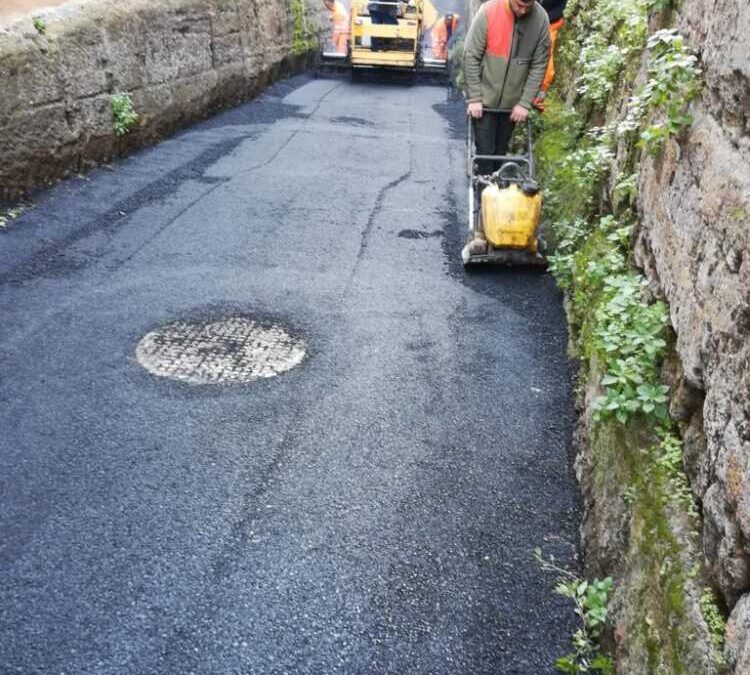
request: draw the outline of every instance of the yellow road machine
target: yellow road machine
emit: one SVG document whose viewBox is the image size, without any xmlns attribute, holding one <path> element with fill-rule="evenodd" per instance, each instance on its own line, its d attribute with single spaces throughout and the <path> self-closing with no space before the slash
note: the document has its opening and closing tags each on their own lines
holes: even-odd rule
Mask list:
<svg viewBox="0 0 750 675">
<path fill-rule="evenodd" d="M 322 62 L 327 66 L 340 65 L 351 69 L 352 73 L 375 69 L 395 70 L 415 72 L 447 73 L 447 63 L 445 59 L 424 58 L 422 51 L 425 14 L 425 0 L 410 0 L 406 2 L 387 0 L 352 0 L 350 10 L 350 29 L 345 50 L 340 47 L 332 50 L 329 45 L 323 49 Z"/>
<path fill-rule="evenodd" d="M 542 199 L 540 188 L 535 179 L 532 126 L 529 119 L 526 124 L 525 152 L 521 154 L 495 155 L 477 155 L 474 148 L 473 127 L 469 118 L 467 152 L 467 172 L 469 179 L 469 240 L 460 253 L 465 267 L 481 264 L 546 267 L 547 262 L 540 252 L 540 223 Z M 478 161 L 492 161 L 498 168 L 488 176 L 478 173 Z"/>
</svg>

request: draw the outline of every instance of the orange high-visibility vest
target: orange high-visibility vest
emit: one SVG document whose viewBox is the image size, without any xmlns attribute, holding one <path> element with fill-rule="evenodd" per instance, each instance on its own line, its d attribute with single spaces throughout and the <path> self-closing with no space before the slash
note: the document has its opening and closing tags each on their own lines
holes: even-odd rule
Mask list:
<svg viewBox="0 0 750 675">
<path fill-rule="evenodd" d="M 486 52 L 491 55 L 501 57 L 509 61 L 511 57 L 511 53 L 515 16 L 512 11 L 508 0 L 491 0 L 487 4 L 486 17 L 487 15 Z"/>
<path fill-rule="evenodd" d="M 333 10 L 329 10 L 329 17 L 333 28 L 332 35 L 332 41 L 336 53 L 346 54 L 347 50 L 347 43 L 350 32 L 349 15 L 343 4 L 338 0 L 334 0 L 334 6 Z"/>
<path fill-rule="evenodd" d="M 564 19 L 561 18 L 550 25 L 550 48 L 548 61 L 543 82 L 540 88 L 540 92 L 547 92 L 555 78 L 554 55 L 555 46 L 558 34 L 564 23 Z"/>
<path fill-rule="evenodd" d="M 436 59 L 447 60 L 448 56 L 448 43 L 450 38 L 457 29 L 459 19 L 457 15 L 454 15 L 451 22 L 451 26 L 448 25 L 444 16 L 436 22 L 431 32 L 432 57 Z"/>
</svg>

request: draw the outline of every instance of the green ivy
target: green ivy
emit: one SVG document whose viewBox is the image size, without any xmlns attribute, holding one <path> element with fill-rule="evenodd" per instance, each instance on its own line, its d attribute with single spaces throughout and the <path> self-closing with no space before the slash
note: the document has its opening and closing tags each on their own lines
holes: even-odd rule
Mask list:
<svg viewBox="0 0 750 675">
<path fill-rule="evenodd" d="M 663 421 L 668 418 L 667 403 L 668 387 L 660 383 L 659 368 L 666 347 L 665 332 L 668 317 L 666 306 L 660 302 L 649 304 L 643 301 L 644 279 L 638 274 L 628 271 L 604 278 L 601 300 L 594 314 L 594 322 L 592 347 L 604 373 L 601 383 L 606 393 L 594 402 L 595 420 L 611 415 L 624 425 L 637 413 Z"/>
<path fill-rule="evenodd" d="M 556 659 L 555 664 L 556 669 L 565 673 L 600 673 L 604 675 L 614 675 L 614 665 L 610 657 L 602 653 L 601 644 L 603 633 L 607 622 L 608 608 L 614 585 L 610 577 L 588 581 L 557 565 L 553 557 L 545 559 L 540 548 L 534 550 L 534 557 L 544 571 L 556 573 L 558 579 L 555 589 L 556 593 L 573 601 L 575 607 L 574 611 L 579 620 L 579 626 L 574 633 L 571 640 L 572 652 Z"/>
<path fill-rule="evenodd" d="M 719 609 L 715 594 L 710 588 L 705 588 L 700 598 L 699 603 L 700 610 L 709 631 L 714 651 L 714 660 L 719 664 L 723 664 L 725 661 L 723 654 L 725 642 L 726 622 Z"/>
<path fill-rule="evenodd" d="M 613 416 L 624 425 L 637 413 L 661 421 L 667 418 L 667 387 L 659 382 L 659 368 L 666 346 L 665 333 L 668 316 L 666 306 L 660 302 L 650 304 L 644 300 L 645 279 L 631 269 L 627 257 L 632 226 L 622 224 L 611 215 L 601 218 L 593 230 L 582 220 L 557 225 L 560 238 L 556 254 L 550 256 L 550 267 L 560 286 L 568 292 L 570 300 L 570 316 L 578 330 L 577 344 L 580 355 L 588 359 L 595 359 L 604 374 L 601 383 L 605 393 L 594 402 L 594 420 L 598 421 Z"/>
<path fill-rule="evenodd" d="M 621 176 L 612 189 L 612 206 L 627 206 L 621 222 L 612 215 L 596 218 L 603 186 L 613 164 L 615 144 L 630 135 L 637 138 L 636 146 L 652 151 L 691 121 L 684 108 L 698 90 L 696 61 L 676 31 L 662 30 L 647 38 L 646 29 L 649 10 L 656 4 L 651 0 L 604 1 L 587 7 L 586 25 L 591 29 L 581 43 L 581 69 L 588 81 L 579 81 L 578 92 L 588 101 L 606 103 L 622 61 L 612 69 L 590 59 L 600 43 L 606 46 L 597 52 L 606 62 L 612 46 L 622 46 L 622 54 L 633 55 L 649 49 L 648 79 L 638 95 L 629 100 L 623 120 L 586 131 L 570 123 L 571 113 L 561 111 L 553 98 L 550 108 L 553 134 L 567 127 L 567 137 L 555 141 L 567 151 L 550 167 L 539 161 L 545 186 L 545 217 L 554 252 L 549 256 L 550 268 L 560 287 L 569 293 L 570 318 L 577 331 L 580 355 L 595 360 L 603 370 L 603 394 L 594 402 L 594 421 L 613 417 L 625 425 L 636 414 L 660 423 L 667 419 L 667 387 L 659 382 L 659 367 L 666 345 L 667 308 L 661 303 L 650 304 L 644 300 L 645 280 L 630 267 L 629 256 L 632 212 L 637 196 L 637 167 Z M 601 76 L 609 84 L 600 86 L 595 83 Z M 541 145 L 542 155 L 550 148 Z M 659 122 L 650 121 L 657 114 Z"/>
<path fill-rule="evenodd" d="M 687 622 L 685 585 L 702 571 L 699 564 L 685 567 L 682 546 L 670 525 L 675 514 L 688 514 L 691 533 L 699 529 L 697 508 L 684 468 L 683 447 L 668 413 L 668 387 L 661 381 L 661 369 L 668 347 L 668 309 L 664 303 L 651 300 L 645 279 L 632 265 L 632 235 L 638 226 L 637 211 L 639 165 L 644 152 L 654 153 L 692 122 L 687 106 L 700 93 L 700 69 L 683 38 L 673 29 L 648 31 L 670 15 L 664 9 L 672 0 L 569 0 L 558 55 L 558 77 L 574 106 L 564 104 L 553 89 L 548 97 L 537 147 L 539 174 L 544 191 L 545 238 L 552 246 L 548 267 L 564 291 L 574 350 L 582 360 L 581 383 L 596 381 L 601 388 L 593 403 L 593 420 L 589 429 L 595 481 L 605 481 L 606 490 L 620 490 L 629 508 L 634 542 L 643 558 L 643 576 L 622 590 L 625 594 L 644 593 L 643 634 L 638 637 L 648 653 L 648 668 L 672 667 L 671 672 L 684 672 L 685 637 L 678 629 Z M 558 669 L 569 673 L 612 672 L 609 658 L 598 661 L 597 640 L 582 631 L 573 636 L 574 651 L 556 660 Z M 715 603 L 704 602 L 704 617 L 718 654 L 725 627 Z M 581 597 L 593 583 L 570 578 L 557 589 L 575 600 L 577 616 L 588 616 Z M 645 82 L 636 87 L 636 76 L 645 64 Z"/>
<path fill-rule="evenodd" d="M 577 91 L 584 100 L 599 106 L 604 106 L 628 63 L 639 54 L 646 42 L 649 11 L 654 4 L 654 0 L 600 0 L 595 2 L 582 3 L 579 12 L 568 10 L 568 16 L 573 15 L 575 32 L 581 39 L 572 46 L 576 52 L 578 69 L 581 74 L 576 81 Z"/>
<path fill-rule="evenodd" d="M 700 93 L 699 76 L 701 72 L 697 64 L 697 57 L 691 53 L 680 34 L 673 29 L 664 29 L 653 34 L 646 44 L 650 52 L 647 83 L 628 102 L 626 115 L 617 127 L 620 134 L 637 134 L 638 145 L 653 153 L 663 145 L 664 141 L 676 135 L 693 121 L 692 117 L 687 111 L 687 105 Z"/>
<path fill-rule="evenodd" d="M 693 121 L 687 110 L 689 103 L 699 94 L 699 69 L 696 56 L 691 53 L 682 36 L 675 29 L 662 29 L 649 36 L 648 30 L 650 14 L 674 3 L 664 0 L 572 0 L 566 13 L 570 23 L 569 35 L 563 39 L 560 53 L 561 71 L 565 65 L 581 74 L 575 81 L 576 90 L 582 101 L 597 109 L 619 104 L 618 92 L 631 87 L 640 66 L 640 57 L 644 52 L 648 55 L 647 81 L 627 102 L 625 114 L 609 129 L 612 139 L 615 131 L 635 148 L 642 148 L 651 153 L 657 152 L 666 139 L 673 137 Z"/>
<path fill-rule="evenodd" d="M 42 17 L 34 16 L 32 19 L 32 23 L 37 32 L 41 35 L 45 35 L 47 30 L 47 26 L 46 22 Z"/>
<path fill-rule="evenodd" d="M 637 196 L 637 187 L 638 175 L 634 173 L 620 176 L 613 189 L 613 197 L 616 206 L 624 205 L 631 208 L 635 205 Z"/>
<path fill-rule="evenodd" d="M 580 248 L 583 242 L 591 232 L 590 224 L 584 219 L 579 217 L 572 220 L 559 221 L 555 225 L 556 242 L 555 253 L 548 255 L 549 270 L 554 276 L 559 287 L 566 291 L 572 291 L 574 279 L 574 265 L 576 253 Z"/>
<path fill-rule="evenodd" d="M 304 54 L 315 47 L 315 35 L 311 26 L 307 20 L 304 0 L 291 0 L 291 11 L 293 22 L 292 51 L 296 55 Z"/>
<path fill-rule="evenodd" d="M 545 238 L 554 252 L 550 260 L 553 267 L 565 275 L 565 261 L 561 259 L 578 249 L 592 228 L 587 224 L 594 216 L 598 206 L 597 197 L 613 156 L 608 146 L 603 145 L 595 132 L 584 133 L 584 120 L 576 111 L 568 107 L 553 93 L 547 98 L 545 114 L 538 120 L 537 143 L 538 169 L 541 182 L 544 186 L 543 218 L 546 223 Z"/>
<path fill-rule="evenodd" d="M 135 112 L 131 96 L 127 93 L 114 94 L 111 98 L 111 105 L 113 117 L 113 125 L 114 131 L 117 136 L 123 136 L 131 130 L 139 118 L 139 115 Z"/>
<path fill-rule="evenodd" d="M 665 499 L 683 508 L 693 520 L 697 521 L 699 516 L 695 501 L 684 469 L 683 445 L 681 440 L 672 430 L 668 422 L 657 431 L 658 442 L 649 449 L 649 461 L 646 466 L 647 484 L 651 486 L 657 483 L 664 488 Z M 658 477 L 653 477 L 658 472 Z"/>
<path fill-rule="evenodd" d="M 557 593 L 572 600 L 575 604 L 575 612 L 581 622 L 581 627 L 574 633 L 572 641 L 573 652 L 556 659 L 555 666 L 559 671 L 567 673 L 601 673 L 605 675 L 614 675 L 614 666 L 612 660 L 598 651 L 603 629 L 606 623 L 609 599 L 613 588 L 613 580 L 608 577 L 602 580 L 589 581 L 576 579 L 560 582 L 555 589 Z"/>
</svg>

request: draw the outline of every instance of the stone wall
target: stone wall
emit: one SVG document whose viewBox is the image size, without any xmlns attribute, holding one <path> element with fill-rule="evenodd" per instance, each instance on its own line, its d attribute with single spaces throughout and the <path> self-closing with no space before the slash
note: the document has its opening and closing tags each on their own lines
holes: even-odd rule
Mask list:
<svg viewBox="0 0 750 675">
<path fill-rule="evenodd" d="M 615 657 L 617 674 L 687 673 L 705 675 L 750 674 L 750 41 L 750 6 L 737 0 L 684 0 L 651 8 L 649 32 L 674 26 L 700 58 L 702 95 L 689 105 L 693 123 L 654 155 L 639 152 L 628 135 L 619 135 L 603 191 L 594 186 L 596 218 L 613 212 L 619 224 L 631 223 L 630 196 L 618 195 L 615 186 L 638 166 L 637 225 L 633 242 L 634 261 L 647 278 L 653 296 L 667 301 L 672 331 L 661 377 L 670 387 L 670 414 L 679 424 L 683 445 L 658 448 L 657 424 L 642 417 L 623 424 L 591 417 L 593 404 L 603 394 L 601 365 L 588 351 L 579 388 L 581 412 L 577 433 L 577 471 L 584 499 L 582 534 L 586 577 L 614 577 L 606 649 Z M 576 78 L 581 75 L 581 44 L 594 31 L 597 0 L 570 4 L 556 87 L 589 128 L 622 121 L 628 100 L 647 82 L 651 53 L 633 54 L 621 72 L 621 78 L 605 101 L 588 100 L 577 91 Z M 579 329 L 590 280 L 584 275 L 569 282 L 572 321 Z M 585 238 L 576 265 L 587 265 L 598 252 L 594 234 Z M 552 128 L 559 136 L 566 129 L 560 118 Z M 730 616 L 725 632 L 720 614 Z"/>
<path fill-rule="evenodd" d="M 314 58 L 319 30 L 323 23 L 323 4 L 314 0 L 131 0 L 80 0 L 42 13 L 47 28 L 42 34 L 33 27 L 30 16 L 0 31 L 0 200 L 15 198 L 35 188 L 123 152 L 129 148 L 152 142 L 178 127 L 257 94 L 274 79 Z M 135 128 L 122 138 L 114 135 L 111 98 L 117 92 L 129 92 L 140 118 Z M 295 9 L 304 24 L 303 36 L 295 25 Z"/>
<path fill-rule="evenodd" d="M 641 172 L 639 208 L 642 226 L 636 237 L 636 261 L 645 271 L 655 291 L 668 301 L 681 366 L 674 375 L 672 413 L 680 421 L 685 442 L 686 468 L 703 517 L 703 548 L 711 577 L 732 612 L 728 632 L 728 656 L 737 673 L 750 673 L 750 452 L 750 42 L 750 6 L 740 0 L 685 0 L 676 25 L 700 55 L 706 85 L 702 99 L 691 107 L 696 122 L 681 139 L 670 142 L 662 156 L 644 161 Z"/>
</svg>

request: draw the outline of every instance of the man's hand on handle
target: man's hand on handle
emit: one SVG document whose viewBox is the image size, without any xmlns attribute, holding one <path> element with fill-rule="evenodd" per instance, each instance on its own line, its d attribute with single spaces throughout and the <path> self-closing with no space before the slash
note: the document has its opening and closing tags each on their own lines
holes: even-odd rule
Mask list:
<svg viewBox="0 0 750 675">
<path fill-rule="evenodd" d="M 525 108 L 519 105 L 515 105 L 510 114 L 510 121 L 514 123 L 520 123 L 525 122 L 530 112 Z M 467 112 L 469 116 L 476 119 L 480 119 L 483 115 L 483 106 L 481 102 L 469 102 L 467 108 Z"/>
<path fill-rule="evenodd" d="M 483 105 L 481 101 L 475 102 L 468 102 L 467 112 L 469 116 L 476 119 L 480 119 L 483 115 Z"/>
<path fill-rule="evenodd" d="M 520 123 L 525 122 L 529 114 L 529 110 L 519 105 L 515 105 L 512 110 L 510 116 L 510 121 L 514 123 Z"/>
</svg>

